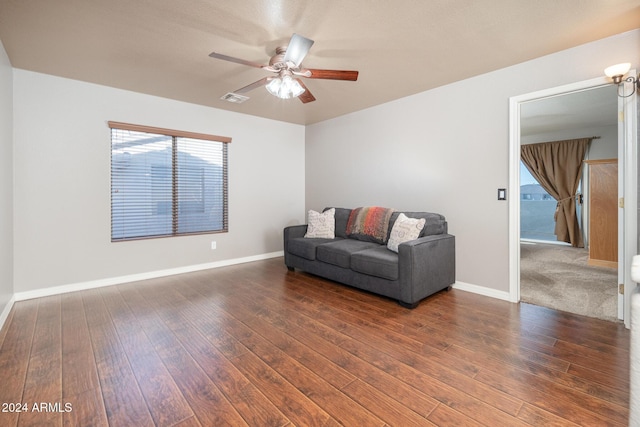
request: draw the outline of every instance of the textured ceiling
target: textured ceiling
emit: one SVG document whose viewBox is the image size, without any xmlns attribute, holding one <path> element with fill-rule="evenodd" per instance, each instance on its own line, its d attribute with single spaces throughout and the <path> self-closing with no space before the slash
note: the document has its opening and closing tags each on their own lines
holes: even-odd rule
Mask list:
<svg viewBox="0 0 640 427">
<path fill-rule="evenodd" d="M 249 0 L 227 1 L 201 0 L 0 0 L 0 38 L 14 67 L 295 123 L 310 124 L 362 109 L 636 28 L 640 22 L 640 0 L 451 0 L 337 1 Z M 280 100 L 270 95 L 262 87 L 249 92 L 250 100 L 240 105 L 220 100 L 221 96 L 269 75 L 268 71 L 210 58 L 208 54 L 213 51 L 259 63 L 267 63 L 277 47 L 286 43 L 294 32 L 316 41 L 303 64 L 307 68 L 360 70 L 358 82 L 308 79 L 304 82 L 318 100 L 304 105 L 298 99 Z"/>
</svg>

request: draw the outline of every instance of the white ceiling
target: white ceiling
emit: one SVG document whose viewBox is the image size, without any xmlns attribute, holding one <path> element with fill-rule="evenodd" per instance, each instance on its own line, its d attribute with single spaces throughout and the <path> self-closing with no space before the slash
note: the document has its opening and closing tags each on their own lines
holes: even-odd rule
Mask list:
<svg viewBox="0 0 640 427">
<path fill-rule="evenodd" d="M 636 28 L 640 22 L 640 0 L 404 0 L 382 1 L 360 0 L 240 0 L 234 1 L 194 0 L 0 0 L 0 38 L 14 67 L 295 123 L 310 124 L 386 102 Z M 249 92 L 250 100 L 242 104 L 234 104 L 218 99 L 223 95 L 269 75 L 268 71 L 210 58 L 211 51 L 266 64 L 277 46 L 285 45 L 294 32 L 316 41 L 303 64 L 307 68 L 360 70 L 358 82 L 306 79 L 305 84 L 318 100 L 304 105 L 297 99 L 281 100 L 269 95 L 263 87 Z"/>
</svg>

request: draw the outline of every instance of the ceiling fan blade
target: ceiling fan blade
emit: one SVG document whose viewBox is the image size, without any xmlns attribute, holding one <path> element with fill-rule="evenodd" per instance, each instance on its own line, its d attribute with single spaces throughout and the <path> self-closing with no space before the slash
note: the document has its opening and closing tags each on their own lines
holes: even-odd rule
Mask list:
<svg viewBox="0 0 640 427">
<path fill-rule="evenodd" d="M 339 80 L 356 81 L 358 77 L 359 71 L 341 70 L 332 70 L 310 69 L 300 70 L 306 72 L 306 71 L 311 72 L 304 75 L 308 78 L 325 79 Z"/>
<path fill-rule="evenodd" d="M 222 54 L 214 52 L 210 53 L 212 54 L 209 54 L 210 57 L 224 60 L 240 64 L 258 68 L 264 68 L 268 66 L 266 65 L 265 65 L 237 58 Z"/>
<path fill-rule="evenodd" d="M 294 33 L 291 38 L 287 47 L 284 59 L 284 62 L 292 62 L 297 68 L 301 64 L 303 60 L 309 51 L 314 42 L 314 41 Z"/>
<path fill-rule="evenodd" d="M 233 93 L 240 94 L 245 93 L 257 88 L 265 85 L 275 78 L 276 77 L 266 77 L 264 78 L 259 80 L 255 82 L 244 87 L 234 91 Z"/>
<path fill-rule="evenodd" d="M 315 101 L 316 99 L 306 86 L 301 79 L 296 79 L 298 82 L 305 90 L 302 94 L 297 97 L 305 104 L 309 102 Z"/>
</svg>

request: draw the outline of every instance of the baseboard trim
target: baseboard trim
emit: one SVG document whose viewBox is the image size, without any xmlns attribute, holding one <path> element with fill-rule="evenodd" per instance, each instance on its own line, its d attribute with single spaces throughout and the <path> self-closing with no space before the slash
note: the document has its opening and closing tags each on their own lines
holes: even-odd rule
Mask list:
<svg viewBox="0 0 640 427">
<path fill-rule="evenodd" d="M 7 319 L 16 300 L 14 294 L 7 303 L 4 309 L 0 314 L 0 330 L 2 330 Z"/>
<path fill-rule="evenodd" d="M 512 302 L 511 301 L 509 292 L 503 291 L 499 291 L 494 289 L 476 285 L 458 281 L 456 281 L 453 288 L 481 295 L 503 300 Z"/>
<path fill-rule="evenodd" d="M 0 315 L 0 328 L 2 327 L 9 314 L 14 302 L 55 295 L 78 291 L 98 288 L 175 275 L 216 268 L 269 259 L 284 256 L 284 251 L 278 251 L 252 256 L 232 259 L 162 270 L 90 281 L 15 293 L 3 311 Z M 456 281 L 452 287 L 461 290 L 502 300 L 510 301 L 509 293 L 477 285 Z"/>
<path fill-rule="evenodd" d="M 268 253 L 252 256 L 225 260 L 202 264 L 193 265 L 169 269 L 116 277 L 96 280 L 28 291 L 20 292 L 14 294 L 13 301 L 19 301 L 79 291 L 139 281 L 210 269 L 223 267 L 262 260 L 284 256 L 284 251 Z"/>
</svg>

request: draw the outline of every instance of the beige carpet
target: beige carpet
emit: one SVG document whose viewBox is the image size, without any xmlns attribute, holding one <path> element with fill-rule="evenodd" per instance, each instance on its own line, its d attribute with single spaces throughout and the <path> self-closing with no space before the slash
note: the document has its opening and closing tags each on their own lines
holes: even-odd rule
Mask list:
<svg viewBox="0 0 640 427">
<path fill-rule="evenodd" d="M 577 314 L 608 320 L 617 321 L 617 271 L 610 268 L 587 266 L 588 250 L 551 244 L 534 244 L 522 243 L 521 248 L 521 257 L 520 270 L 521 280 L 520 287 L 521 301 Z"/>
</svg>

